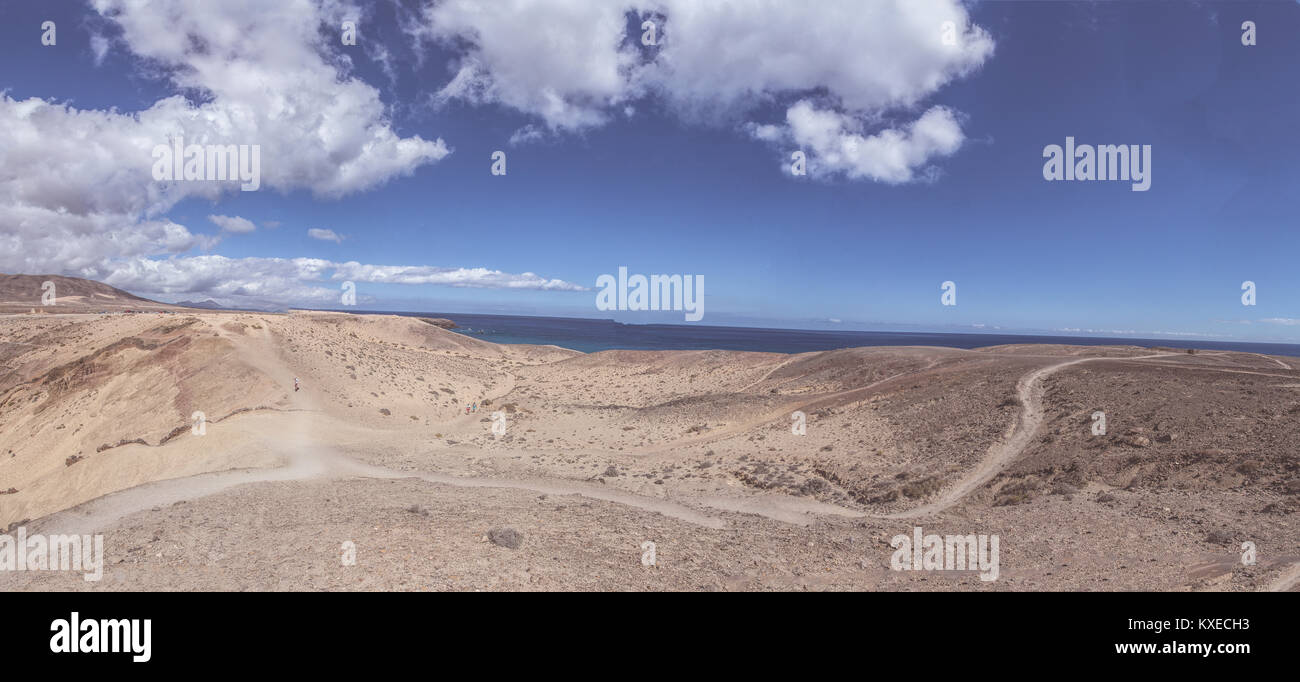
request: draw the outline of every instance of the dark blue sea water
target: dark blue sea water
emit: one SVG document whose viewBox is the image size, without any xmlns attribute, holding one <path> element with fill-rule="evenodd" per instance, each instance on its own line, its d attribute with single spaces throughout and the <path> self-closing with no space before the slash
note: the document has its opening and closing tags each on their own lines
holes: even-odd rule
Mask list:
<svg viewBox="0 0 1300 682">
<path fill-rule="evenodd" d="M 656 350 L 704 350 L 715 349 L 795 353 L 864 346 L 907 345 L 940 346 L 968 349 L 1002 344 L 1037 343 L 1086 345 L 1128 345 L 1239 351 L 1300 357 L 1300 344 L 1222 342 L 1218 341 L 1026 335 L 1012 334 L 798 330 L 689 325 L 628 325 L 609 320 L 451 313 L 372 312 L 420 317 L 442 317 L 456 322 L 460 327 L 457 332 L 496 343 L 555 345 L 584 352 L 618 349 Z"/>
</svg>

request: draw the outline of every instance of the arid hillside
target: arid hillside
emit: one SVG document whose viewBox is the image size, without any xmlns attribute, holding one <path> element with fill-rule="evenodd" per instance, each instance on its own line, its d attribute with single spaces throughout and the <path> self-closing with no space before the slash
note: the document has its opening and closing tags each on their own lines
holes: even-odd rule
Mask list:
<svg viewBox="0 0 1300 682">
<path fill-rule="evenodd" d="M 92 280 L 55 275 L 32 275 L 0 274 L 0 313 L 76 313 L 131 310 L 142 311 L 186 310 L 180 307 L 149 300 Z"/>
<path fill-rule="evenodd" d="M 3 589 L 833 589 L 837 590 L 1294 589 L 1300 563 L 1300 372 L 1290 357 L 1129 347 L 1003 346 L 972 351 L 930 347 L 862 348 L 792 355 L 719 351 L 613 351 L 585 354 L 554 347 L 493 345 L 417 318 L 304 312 L 286 314 L 186 311 L 176 314 L 23 314 L 0 317 L 0 529 L 105 534 L 106 578 L 97 584 L 60 572 L 0 574 Z M 891 569 L 892 538 L 918 527 L 938 533 L 999 535 L 1000 576 L 986 581 L 970 570 L 900 571 Z M 643 565 L 645 542 L 656 543 L 655 564 Z M 1245 542 L 1257 548 L 1257 562 L 1240 561 Z M 348 543 L 356 549 L 355 566 L 339 560 Z"/>
</svg>

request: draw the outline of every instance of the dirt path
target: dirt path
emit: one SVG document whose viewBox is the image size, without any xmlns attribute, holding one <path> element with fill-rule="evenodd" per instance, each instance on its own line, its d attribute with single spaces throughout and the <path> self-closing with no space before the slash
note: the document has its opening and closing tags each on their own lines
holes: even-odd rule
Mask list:
<svg viewBox="0 0 1300 682">
<path fill-rule="evenodd" d="M 1265 591 L 1276 592 L 1287 592 L 1295 589 L 1300 582 L 1300 562 L 1292 564 L 1289 568 L 1285 570 L 1272 582 L 1267 587 Z"/>
<path fill-rule="evenodd" d="M 798 358 L 797 354 L 779 363 L 758 379 L 744 386 L 737 390 L 737 393 L 744 392 L 770 378 L 776 372 Z"/>
<path fill-rule="evenodd" d="M 1042 404 L 1043 390 L 1041 383 L 1045 378 L 1070 366 L 1098 360 L 1138 360 L 1168 355 L 1161 354 L 1123 358 L 1095 357 L 1080 358 L 1043 367 L 1026 374 L 1017 382 L 1017 396 L 1021 403 L 1022 409 L 1009 431 L 1001 440 L 990 447 L 982 461 L 954 485 L 948 488 L 932 501 L 912 509 L 883 516 L 880 518 L 898 519 L 924 517 L 944 511 L 990 480 L 1016 459 L 1029 444 L 1043 421 L 1044 412 Z"/>
<path fill-rule="evenodd" d="M 330 449 L 312 443 L 310 422 L 317 405 L 309 390 L 292 392 L 293 371 L 281 359 L 265 327 L 257 338 L 247 339 L 215 327 L 218 334 L 234 345 L 241 360 L 285 386 L 291 407 L 278 413 L 243 416 L 241 426 L 260 436 L 272 450 L 284 459 L 284 466 L 266 469 L 244 469 L 214 472 L 152 482 L 105 495 L 73 508 L 44 517 L 37 522 L 52 533 L 85 534 L 100 530 L 132 513 L 216 494 L 232 487 L 249 483 L 310 479 L 332 472 L 346 470 L 348 460 Z M 206 426 L 209 431 L 227 427 L 223 424 L 210 423 Z"/>
<path fill-rule="evenodd" d="M 34 524 L 47 533 L 88 534 L 99 531 L 133 513 L 212 495 L 242 484 L 360 476 L 385 479 L 416 478 L 433 483 L 466 487 L 489 487 L 519 489 L 550 495 L 580 495 L 664 514 L 683 521 L 715 529 L 726 528 L 726 522 L 676 502 L 633 494 L 601 486 L 566 482 L 463 477 L 432 473 L 412 473 L 366 464 L 347 457 L 312 438 L 312 423 L 321 412 L 309 385 L 298 392 L 289 391 L 295 372 L 281 358 L 268 331 L 252 340 L 217 331 L 237 346 L 242 361 L 285 384 L 293 410 L 255 417 L 245 417 L 242 424 L 262 436 L 266 443 L 286 460 L 285 466 L 267 469 L 248 469 L 208 473 L 154 482 L 122 490 L 45 517 Z"/>
<path fill-rule="evenodd" d="M 254 483 L 333 479 L 355 477 L 390 479 L 414 478 L 437 484 L 476 488 L 483 487 L 516 489 L 551 495 L 577 495 L 616 503 L 653 512 L 712 529 L 726 528 L 726 522 L 674 501 L 642 496 L 601 486 L 555 480 L 524 480 L 452 476 L 446 474 L 400 471 L 366 464 L 342 455 L 325 445 L 308 442 L 292 424 L 285 424 L 288 419 L 305 426 L 313 417 L 309 412 L 303 412 L 268 420 L 266 424 L 252 427 L 282 441 L 287 462 L 284 466 L 265 469 L 245 469 L 211 473 L 153 482 L 106 495 L 68 510 L 49 515 L 32 524 L 46 533 L 89 534 L 100 531 L 130 514 L 216 494 L 236 486 Z"/>
<path fill-rule="evenodd" d="M 40 526 L 61 532 L 82 534 L 101 529 L 132 513 L 214 494 L 242 484 L 356 476 L 387 479 L 414 478 L 447 486 L 508 488 L 555 495 L 579 495 L 642 509 L 713 529 L 726 528 L 726 522 L 686 505 L 691 503 L 724 511 L 755 514 L 781 521 L 805 526 L 817 515 L 902 519 L 929 516 L 947 510 L 997 475 L 1027 448 L 1044 419 L 1042 382 L 1053 374 L 1074 365 L 1100 360 L 1123 361 L 1168 357 L 1169 353 L 1119 358 L 1101 356 L 1072 359 L 1032 370 L 1017 382 L 1017 395 L 1023 408 L 1000 441 L 991 446 L 979 464 L 933 500 L 913 509 L 886 515 L 873 515 L 803 498 L 776 496 L 682 498 L 678 501 L 643 496 L 606 487 L 560 480 L 526 480 L 451 476 L 446 474 L 399 471 L 362 463 L 314 440 L 312 422 L 322 413 L 308 385 L 300 393 L 287 390 L 295 371 L 284 362 L 269 332 L 265 331 L 257 339 L 239 338 L 221 333 L 239 347 L 241 358 L 260 371 L 284 382 L 294 411 L 259 417 L 245 416 L 245 426 L 259 431 L 287 463 L 279 468 L 216 472 L 150 483 L 111 494 L 41 519 Z M 701 436 L 642 451 L 643 454 L 710 442 L 736 435 L 784 416 L 792 410 L 806 410 L 861 399 L 885 384 L 923 372 L 938 363 L 932 362 L 929 367 L 888 377 L 872 384 L 787 404 L 778 411 Z M 1274 582 L 1285 591 L 1300 581 L 1300 563 Z M 1187 365 L 1189 369 L 1216 369 Z"/>
<path fill-rule="evenodd" d="M 1149 355 L 1126 357 L 1089 357 L 1072 360 L 1041 368 L 1022 377 L 1017 386 L 1017 395 L 1024 407 L 1006 436 L 991 447 L 983 460 L 957 483 L 946 490 L 933 501 L 912 509 L 879 517 L 893 519 L 914 518 L 936 514 L 949 508 L 990 480 L 1017 458 L 1029 444 L 1042 423 L 1044 414 L 1042 404 L 1043 390 L 1040 384 L 1045 378 L 1072 365 L 1101 360 L 1121 361 L 1144 360 L 1168 357 L 1184 357 L 1176 353 L 1160 353 Z M 1227 368 L 1181 365 L 1183 369 L 1238 373 L 1257 374 L 1287 378 L 1288 376 Z M 1300 565 L 1290 570 L 1290 586 L 1300 580 Z M 1178 366 L 1177 363 L 1152 363 Z M 1291 368 L 1275 359 L 1278 364 Z"/>
<path fill-rule="evenodd" d="M 1284 369 L 1290 370 L 1294 369 L 1289 364 L 1282 360 L 1276 357 L 1260 354 L 1254 354 L 1260 357 L 1264 358 L 1273 362 Z"/>
</svg>

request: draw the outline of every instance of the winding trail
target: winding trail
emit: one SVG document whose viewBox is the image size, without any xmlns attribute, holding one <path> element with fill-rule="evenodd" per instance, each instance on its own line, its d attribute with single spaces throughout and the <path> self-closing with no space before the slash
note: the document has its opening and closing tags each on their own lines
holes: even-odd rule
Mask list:
<svg viewBox="0 0 1300 682">
<path fill-rule="evenodd" d="M 245 426 L 259 433 L 285 461 L 283 467 L 222 471 L 153 482 L 122 490 L 45 517 L 34 523 L 49 532 L 85 534 L 100 530 L 135 512 L 211 495 L 243 484 L 357 477 L 384 479 L 417 479 L 441 485 L 516 489 L 551 495 L 578 495 L 641 509 L 712 529 L 727 528 L 727 521 L 702 512 L 684 502 L 728 512 L 755 514 L 787 523 L 806 525 L 818 514 L 855 518 L 910 519 L 935 515 L 955 505 L 1006 469 L 1029 445 L 1044 421 L 1043 380 L 1070 366 L 1096 361 L 1133 361 L 1167 357 L 1178 353 L 1158 353 L 1139 356 L 1102 356 L 1078 357 L 1034 369 L 1018 380 L 1016 393 L 1023 408 L 999 441 L 993 444 L 978 464 L 931 501 L 911 509 L 884 515 L 871 514 L 803 498 L 768 495 L 746 497 L 700 496 L 674 501 L 576 481 L 462 477 L 438 473 L 401 471 L 359 462 L 312 438 L 315 415 L 325 415 L 308 386 L 301 392 L 287 392 L 293 409 L 273 415 L 246 415 Z M 732 436 L 785 416 L 792 409 L 806 410 L 858 400 L 886 384 L 934 368 L 937 359 L 924 368 L 893 375 L 864 386 L 789 403 L 777 411 L 703 435 L 644 450 L 648 453 L 705 443 Z M 235 339 L 218 330 L 240 349 L 241 359 L 260 371 L 288 383 L 296 372 L 285 363 L 268 330 L 257 339 Z M 1292 589 L 1300 580 L 1300 562 L 1283 573 L 1269 588 L 1275 591 Z M 1236 372 L 1244 370 L 1183 365 L 1188 369 Z"/>
<path fill-rule="evenodd" d="M 1261 354 L 1253 354 L 1259 357 L 1267 359 L 1273 362 L 1281 367 L 1285 369 L 1290 370 L 1295 369 L 1284 361 L 1278 358 L 1273 356 L 1269 356 Z"/>
<path fill-rule="evenodd" d="M 1296 562 L 1283 572 L 1272 582 L 1267 587 L 1265 591 L 1274 592 L 1286 592 L 1294 590 L 1300 582 L 1300 562 Z"/>
<path fill-rule="evenodd" d="M 47 533 L 92 534 L 136 512 L 208 496 L 244 484 L 362 477 L 384 479 L 417 479 L 444 485 L 517 489 L 552 495 L 580 495 L 642 509 L 713 529 L 726 528 L 726 522 L 679 503 L 590 484 L 572 482 L 463 477 L 442 474 L 399 471 L 360 462 L 312 439 L 312 422 L 316 414 L 323 414 L 308 385 L 301 391 L 289 392 L 287 387 L 295 373 L 281 358 L 265 329 L 260 340 L 248 345 L 236 343 L 242 361 L 284 382 L 293 409 L 245 421 L 245 425 L 261 435 L 287 463 L 280 467 L 222 471 L 151 482 L 121 490 L 44 517 L 31 524 Z M 217 333 L 230 339 L 221 329 Z"/>
<path fill-rule="evenodd" d="M 1096 356 L 1074 359 L 1037 369 L 1020 378 L 1017 384 L 1017 395 L 1023 408 L 1002 439 L 990 447 L 984 459 L 954 485 L 949 487 L 933 500 L 916 508 L 878 517 L 890 519 L 903 519 L 930 516 L 946 510 L 992 479 L 1018 457 L 1030 443 L 1041 425 L 1044 415 L 1042 400 L 1044 391 L 1041 385 L 1044 379 L 1067 367 L 1098 360 L 1138 360 L 1166 356 L 1167 352 L 1145 356 L 1123 357 Z"/>
<path fill-rule="evenodd" d="M 799 358 L 796 354 L 792 356 L 774 366 L 760 378 L 738 389 L 737 392 L 744 392 L 761 383 L 767 380 L 778 371 L 792 362 Z"/>
</svg>

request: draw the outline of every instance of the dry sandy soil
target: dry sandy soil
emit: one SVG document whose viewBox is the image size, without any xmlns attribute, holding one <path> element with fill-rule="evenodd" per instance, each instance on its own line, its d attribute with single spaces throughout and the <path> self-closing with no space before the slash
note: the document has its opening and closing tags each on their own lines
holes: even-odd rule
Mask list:
<svg viewBox="0 0 1300 682">
<path fill-rule="evenodd" d="M 714 351 L 580 353 L 553 347 L 494 345 L 411 318 L 298 312 L 284 315 L 173 310 L 166 313 L 0 315 L 0 531 L 104 534 L 104 580 L 86 583 L 78 572 L 0 572 L 0 590 L 1202 590 L 1294 590 L 1300 577 L 1300 359 L 1247 354 L 1124 347 L 1002 346 L 971 351 L 930 347 L 863 348 L 793 355 Z M 891 539 L 920 525 L 928 533 L 1000 537 L 999 578 L 983 582 L 975 571 L 891 571 Z M 1240 546 L 1249 540 L 1258 548 L 1255 565 L 1242 565 Z M 806 414 L 806 436 L 791 433 L 793 411 Z M 1096 410 L 1106 413 L 1106 434 L 1091 432 Z M 642 565 L 645 542 L 655 542 L 655 565 Z M 492 413 L 504 414 L 505 434 L 494 434 Z M 193 433 L 194 413 L 203 413 L 203 434 Z M 355 565 L 344 565 L 345 545 L 355 548 Z"/>
</svg>

